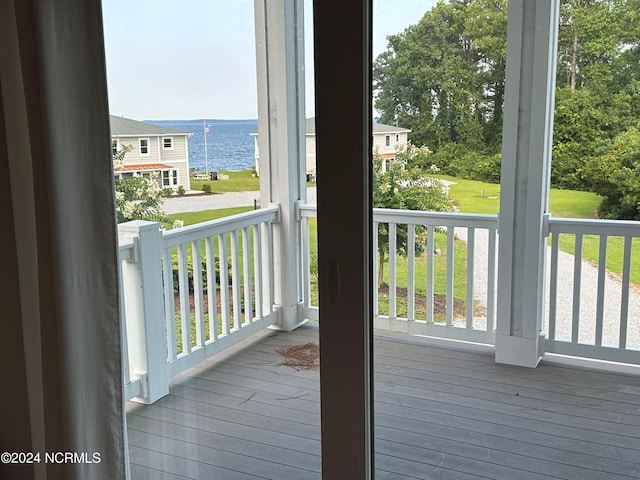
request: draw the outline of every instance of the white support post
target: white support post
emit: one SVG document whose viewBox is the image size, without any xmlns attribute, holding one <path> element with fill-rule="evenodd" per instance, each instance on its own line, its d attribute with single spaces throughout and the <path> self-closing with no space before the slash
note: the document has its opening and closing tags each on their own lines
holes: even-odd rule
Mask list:
<svg viewBox="0 0 640 480">
<path fill-rule="evenodd" d="M 500 213 L 499 218 L 498 299 L 496 342 L 496 362 L 531 367 L 536 367 L 544 352 L 543 338 L 541 334 L 544 314 L 544 291 L 546 240 L 545 213 L 548 207 L 556 64 L 559 0 L 510 0 L 508 13 L 506 85 L 504 115 Z"/>
<path fill-rule="evenodd" d="M 256 47 L 258 91 L 260 171 L 261 203 L 263 207 L 275 204 L 280 206 L 279 223 L 274 223 L 273 240 L 273 300 L 278 319 L 274 327 L 285 330 L 292 330 L 306 322 L 302 317 L 302 274 L 301 223 L 297 215 L 297 203 L 306 201 L 305 150 L 304 69 L 303 0 L 275 0 L 267 2 L 255 0 Z M 269 267 L 265 266 L 264 275 L 270 274 Z"/>
<path fill-rule="evenodd" d="M 123 262 L 122 271 L 122 279 L 125 295 L 126 328 L 129 353 L 129 362 L 132 373 L 140 377 L 143 395 L 132 400 L 137 402 L 151 404 L 169 393 L 169 387 L 164 320 L 161 259 L 162 251 L 162 236 L 159 223 L 136 220 L 118 225 L 119 243 L 127 243 L 133 240 L 135 247 L 135 257 L 130 261 Z"/>
</svg>

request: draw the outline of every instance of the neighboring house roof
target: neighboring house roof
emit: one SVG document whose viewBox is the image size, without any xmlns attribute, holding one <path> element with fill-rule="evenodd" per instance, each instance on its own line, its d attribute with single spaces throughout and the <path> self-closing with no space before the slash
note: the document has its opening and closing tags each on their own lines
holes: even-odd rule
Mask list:
<svg viewBox="0 0 640 480">
<path fill-rule="evenodd" d="M 191 133 L 163 126 L 112 115 L 110 115 L 111 136 L 152 136 L 175 135 L 189 135 Z"/>
<path fill-rule="evenodd" d="M 412 131 L 409 129 L 394 126 L 378 123 L 374 121 L 372 125 L 372 133 L 376 134 L 395 133 L 408 133 Z M 315 117 L 307 118 L 305 122 L 306 135 L 315 135 Z M 252 133 L 249 135 L 257 136 L 259 133 Z"/>
<path fill-rule="evenodd" d="M 372 125 L 372 133 L 376 134 L 387 133 L 408 133 L 412 131 L 409 129 L 394 126 L 378 123 L 374 121 Z M 306 131 L 307 135 L 315 135 L 315 117 L 306 119 Z"/>
<path fill-rule="evenodd" d="M 154 163 L 156 164 L 133 164 L 123 165 L 119 168 L 115 170 L 119 172 L 128 171 L 133 171 L 156 170 L 170 170 L 176 168 L 165 164 Z"/>
</svg>

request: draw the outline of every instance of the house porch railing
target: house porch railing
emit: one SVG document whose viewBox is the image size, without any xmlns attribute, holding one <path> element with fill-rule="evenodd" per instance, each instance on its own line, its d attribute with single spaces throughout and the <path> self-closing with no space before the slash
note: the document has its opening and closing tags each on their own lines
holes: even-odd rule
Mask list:
<svg viewBox="0 0 640 480">
<path fill-rule="evenodd" d="M 161 233 L 158 223 L 130 222 L 119 226 L 120 244 L 124 384 L 125 398 L 151 403 L 167 393 L 170 379 L 189 367 L 255 333 L 278 322 L 278 310 L 274 305 L 273 231 L 279 219 L 277 206 Z M 497 281 L 498 216 L 488 215 L 374 209 L 375 276 L 383 283 L 373 291 L 375 328 L 384 330 L 495 345 Z M 640 294 L 634 280 L 639 273 L 634 265 L 634 256 L 640 255 L 640 228 L 636 222 L 547 218 L 549 241 L 547 253 L 546 308 L 544 327 L 546 352 L 640 365 Z M 317 285 L 317 257 L 315 235 L 316 206 L 304 205 L 298 207 L 298 220 L 301 224 L 303 319 L 318 320 Z M 597 259 L 585 258 L 584 250 L 594 251 L 592 243 L 597 242 Z M 622 273 L 614 276 L 606 267 L 617 263 Z"/>
<path fill-rule="evenodd" d="M 175 375 L 278 321 L 273 300 L 273 264 L 272 253 L 273 223 L 278 220 L 279 207 L 272 207 L 163 232 L 157 223 L 138 221 L 119 225 L 124 387 L 126 400 L 134 398 L 145 403 L 152 403 L 167 393 L 169 381 Z"/>
</svg>

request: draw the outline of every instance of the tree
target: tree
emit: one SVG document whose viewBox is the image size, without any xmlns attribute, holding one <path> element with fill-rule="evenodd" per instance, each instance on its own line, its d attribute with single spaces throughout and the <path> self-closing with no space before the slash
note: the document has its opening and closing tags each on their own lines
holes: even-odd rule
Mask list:
<svg viewBox="0 0 640 480">
<path fill-rule="evenodd" d="M 118 178 L 115 181 L 116 214 L 118 223 L 134 220 L 143 220 L 159 222 L 165 224 L 169 222 L 168 217 L 162 208 L 163 199 L 162 192 L 157 174 L 151 174 L 147 177 L 141 176 L 134 176 Z M 114 170 L 121 168 L 123 159 L 127 152 L 131 150 L 131 145 L 122 145 L 120 150 L 113 155 Z"/>
<path fill-rule="evenodd" d="M 616 137 L 611 147 L 605 154 L 595 157 L 591 157 L 587 163 L 585 176 L 589 179 L 592 190 L 604 197 L 598 214 L 602 218 L 640 220 L 640 122 Z"/>
<path fill-rule="evenodd" d="M 398 154 L 395 160 L 386 161 L 378 155 L 374 155 L 373 182 L 373 208 L 382 208 L 433 211 L 454 211 L 455 207 L 446 187 L 440 180 L 428 177 L 416 165 L 424 162 L 424 158 L 431 153 L 426 147 L 419 148 L 409 144 L 406 151 Z M 389 228 L 387 224 L 378 224 L 378 251 L 379 255 L 378 282 L 378 288 L 383 287 L 384 265 L 388 258 L 389 234 Z M 402 255 L 407 255 L 407 248 L 408 234 L 406 225 L 399 225 L 396 231 L 398 252 Z M 424 238 L 426 232 L 424 228 L 418 227 L 416 231 L 418 238 Z M 423 240 L 416 243 L 417 254 L 421 252 L 425 244 Z M 435 173 L 437 169 L 434 164 L 431 169 Z M 383 161 L 386 167 L 383 170 Z"/>
</svg>

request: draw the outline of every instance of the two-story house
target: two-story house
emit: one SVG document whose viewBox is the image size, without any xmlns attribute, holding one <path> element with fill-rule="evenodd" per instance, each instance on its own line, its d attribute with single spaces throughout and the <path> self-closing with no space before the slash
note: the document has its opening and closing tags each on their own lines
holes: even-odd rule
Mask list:
<svg viewBox="0 0 640 480">
<path fill-rule="evenodd" d="M 125 176 L 145 176 L 155 172 L 158 176 L 162 188 L 170 188 L 177 189 L 181 186 L 186 190 L 190 190 L 189 175 L 188 139 L 191 134 L 183 131 L 149 123 L 111 115 L 110 119 L 113 153 L 120 151 L 126 144 L 131 149 L 124 156 L 121 167 L 114 171 L 117 178 Z"/>
<path fill-rule="evenodd" d="M 395 158 L 397 153 L 406 149 L 408 142 L 408 135 L 412 130 L 399 127 L 373 122 L 372 128 L 373 136 L 373 152 L 383 158 L 383 169 L 385 169 L 386 162 Z M 306 174 L 311 179 L 316 179 L 316 145 L 315 118 L 308 118 L 305 125 L 306 129 L 305 151 L 306 159 Z M 258 133 L 251 133 L 254 138 L 255 154 L 255 168 L 259 176 L 260 171 L 259 158 L 259 140 Z"/>
</svg>

